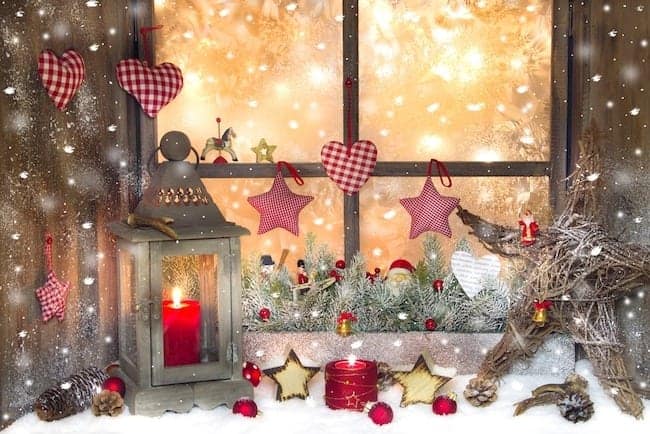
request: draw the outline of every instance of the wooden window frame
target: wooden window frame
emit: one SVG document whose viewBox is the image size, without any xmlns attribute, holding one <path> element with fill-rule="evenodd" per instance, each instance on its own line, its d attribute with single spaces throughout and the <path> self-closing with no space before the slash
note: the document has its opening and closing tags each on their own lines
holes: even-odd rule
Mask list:
<svg viewBox="0 0 650 434">
<path fill-rule="evenodd" d="M 444 161 L 452 177 L 549 177 L 549 196 L 551 208 L 556 215 L 561 210 L 571 158 L 570 137 L 571 96 L 569 92 L 572 79 L 572 67 L 571 60 L 573 48 L 572 25 L 572 0 L 552 0 L 551 103 L 550 159 L 545 161 L 502 161 L 496 162 Z M 353 142 L 359 140 L 358 0 L 342 0 L 343 21 L 342 40 L 343 81 L 352 77 L 352 86 L 349 90 L 341 82 L 341 92 L 348 91 L 349 98 L 343 98 L 343 137 L 350 137 Z M 135 132 L 135 162 L 141 180 L 147 170 L 151 170 L 158 162 L 150 158 L 157 145 L 156 120 L 149 118 L 133 103 L 129 108 L 129 128 Z M 276 173 L 275 165 L 264 163 L 241 163 L 222 165 L 203 163 L 197 167 L 201 178 L 223 179 L 236 178 L 274 178 Z M 344 227 L 344 257 L 349 262 L 360 249 L 360 223 L 359 194 L 347 195 L 341 192 L 344 197 L 343 211 Z M 132 10 L 137 11 L 132 21 L 133 51 L 141 56 L 145 53 L 144 43 L 149 44 L 145 51 L 154 54 L 155 34 L 144 42 L 139 39 L 138 28 L 153 25 L 154 9 L 154 0 L 131 0 Z M 379 177 L 425 177 L 428 161 L 378 161 L 372 176 Z M 303 177 L 327 177 L 321 163 L 292 163 Z M 350 102 L 351 123 L 345 117 L 347 112 L 346 101 Z M 142 192 L 136 190 L 132 200 L 136 200 Z M 137 182 L 139 189 L 143 182 Z"/>
</svg>

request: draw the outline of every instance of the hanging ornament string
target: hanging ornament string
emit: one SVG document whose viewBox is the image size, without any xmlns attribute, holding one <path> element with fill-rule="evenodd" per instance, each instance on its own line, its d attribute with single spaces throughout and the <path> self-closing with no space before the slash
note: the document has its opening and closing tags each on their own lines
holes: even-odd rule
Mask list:
<svg viewBox="0 0 650 434">
<path fill-rule="evenodd" d="M 159 25 L 155 26 L 149 27 L 144 27 L 140 28 L 140 33 L 142 37 L 143 51 L 144 63 L 146 64 L 149 59 L 149 48 L 147 38 L 149 33 L 153 31 L 161 29 L 164 25 Z M 154 63 L 154 59 L 152 57 L 151 61 L 152 65 Z"/>
<path fill-rule="evenodd" d="M 283 165 L 287 168 L 289 172 L 297 184 L 301 186 L 304 185 L 304 181 L 300 175 L 296 168 L 289 163 L 285 161 L 279 161 L 277 164 L 277 173 L 281 174 Z"/>
<path fill-rule="evenodd" d="M 53 239 L 50 233 L 46 233 L 45 240 L 44 250 L 46 261 L 47 272 L 49 273 L 53 270 L 52 257 L 52 249 Z"/>
<path fill-rule="evenodd" d="M 441 162 L 436 159 L 431 159 L 429 163 L 427 173 L 427 177 L 432 177 L 432 171 L 434 161 L 437 167 L 438 174 L 441 182 L 443 186 L 448 187 L 452 187 L 452 181 L 448 171 L 445 165 Z M 446 184 L 443 177 L 446 177 L 448 181 Z"/>
<path fill-rule="evenodd" d="M 352 91 L 353 81 L 351 77 L 347 77 L 345 81 L 345 87 L 346 99 L 345 103 L 346 115 L 346 121 L 347 135 L 345 144 L 347 148 L 347 156 L 350 157 L 351 152 L 351 148 L 353 144 L 352 135 L 352 97 L 351 95 Z"/>
</svg>

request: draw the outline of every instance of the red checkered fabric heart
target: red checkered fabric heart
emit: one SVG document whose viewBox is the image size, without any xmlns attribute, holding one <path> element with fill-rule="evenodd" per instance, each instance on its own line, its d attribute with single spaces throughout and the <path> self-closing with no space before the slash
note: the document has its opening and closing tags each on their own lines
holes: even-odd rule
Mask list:
<svg viewBox="0 0 650 434">
<path fill-rule="evenodd" d="M 63 282 L 59 281 L 54 272 L 52 266 L 52 237 L 48 234 L 46 238 L 45 248 L 46 264 L 48 271 L 46 281 L 41 287 L 36 290 L 36 296 L 41 306 L 42 316 L 44 322 L 48 321 L 52 318 L 56 316 L 59 320 L 63 320 L 65 316 L 66 301 L 70 286 L 68 282 Z"/>
<path fill-rule="evenodd" d="M 181 70 L 172 63 L 163 63 L 152 68 L 138 59 L 126 59 L 119 62 L 116 68 L 117 79 L 120 86 L 128 93 L 134 96 L 142 108 L 145 114 L 152 118 L 156 117 L 159 111 L 176 97 L 183 87 L 183 78 Z"/>
<path fill-rule="evenodd" d="M 277 173 L 270 190 L 265 193 L 255 196 L 249 197 L 248 201 L 260 214 L 260 221 L 258 234 L 262 234 L 276 228 L 283 228 L 298 237 L 299 231 L 299 226 L 298 221 L 299 215 L 303 208 L 313 200 L 313 196 L 299 195 L 290 190 L 283 177 L 281 170 L 281 165 L 284 164 L 289 170 L 298 185 L 303 185 L 304 182 L 295 169 L 288 163 L 281 161 L 277 163 Z"/>
<path fill-rule="evenodd" d="M 52 50 L 44 50 L 39 54 L 38 61 L 38 72 L 44 86 L 48 94 L 58 109 L 63 111 L 82 84 L 85 78 L 85 65 L 83 59 L 80 54 L 73 50 L 69 50 L 63 53 L 60 60 Z"/>
<path fill-rule="evenodd" d="M 331 141 L 324 145 L 321 151 L 321 158 L 323 166 L 329 178 L 337 184 L 342 191 L 349 195 L 359 191 L 361 187 L 365 184 L 375 168 L 377 157 L 377 149 L 373 142 L 362 140 L 356 142 L 349 147 L 337 141 Z"/>
</svg>

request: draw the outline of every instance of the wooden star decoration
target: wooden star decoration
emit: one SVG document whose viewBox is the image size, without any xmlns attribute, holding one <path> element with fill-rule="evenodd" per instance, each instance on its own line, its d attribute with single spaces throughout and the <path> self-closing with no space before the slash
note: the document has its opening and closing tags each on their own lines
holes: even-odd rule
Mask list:
<svg viewBox="0 0 650 434">
<path fill-rule="evenodd" d="M 251 150 L 255 153 L 256 157 L 256 164 L 261 162 L 266 161 L 273 163 L 273 153 L 278 146 L 273 145 L 269 145 L 263 137 L 256 147 L 252 147 Z"/>
<path fill-rule="evenodd" d="M 477 377 L 471 380 L 463 395 L 474 405 L 485 405 L 490 402 L 479 398 L 505 374 L 516 360 L 531 356 L 549 335 L 556 332 L 568 333 L 583 347 L 603 388 L 613 399 L 622 411 L 638 418 L 642 417 L 643 404 L 635 387 L 630 380 L 623 355 L 624 346 L 619 340 L 617 316 L 615 310 L 616 300 L 650 281 L 650 247 L 642 245 L 621 242 L 609 234 L 597 221 L 597 188 L 600 164 L 595 142 L 600 135 L 593 124 L 586 130 L 580 143 L 580 156 L 570 180 L 565 209 L 548 228 L 541 231 L 534 245 L 527 247 L 520 245 L 518 230 L 490 223 L 460 207 L 458 213 L 464 223 L 472 228 L 474 234 L 489 251 L 506 257 L 523 260 L 527 279 L 517 300 L 509 310 L 507 328 L 500 342 L 486 355 Z M 548 313 L 548 321 L 542 325 L 532 322 L 534 300 L 550 300 L 553 304 Z"/>
<path fill-rule="evenodd" d="M 277 401 L 284 401 L 293 398 L 305 399 L 309 395 L 308 382 L 320 371 L 320 367 L 307 367 L 303 366 L 293 349 L 291 349 L 285 363 L 281 366 L 263 370 L 264 374 L 271 378 L 277 384 L 276 397 Z"/>
<path fill-rule="evenodd" d="M 451 378 L 432 374 L 423 355 L 420 355 L 411 371 L 398 371 L 392 372 L 392 376 L 396 382 L 400 384 L 403 388 L 400 406 L 405 407 L 412 404 L 419 403 L 432 404 L 436 393 L 438 389 L 451 380 Z"/>
</svg>

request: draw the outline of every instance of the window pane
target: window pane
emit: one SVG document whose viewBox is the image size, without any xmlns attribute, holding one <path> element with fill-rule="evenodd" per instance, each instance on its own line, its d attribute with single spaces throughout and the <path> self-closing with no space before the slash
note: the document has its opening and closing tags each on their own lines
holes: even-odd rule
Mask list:
<svg viewBox="0 0 650 434">
<path fill-rule="evenodd" d="M 375 266 L 385 271 L 393 260 L 400 258 L 406 258 L 414 264 L 422 257 L 422 248 L 423 234 L 412 240 L 409 239 L 411 217 L 399 202 L 401 198 L 419 196 L 424 183 L 424 178 L 381 178 L 375 177 L 370 179 L 364 188 L 360 197 L 361 221 L 361 250 L 371 271 Z M 461 206 L 491 222 L 516 228 L 520 212 L 529 208 L 542 228 L 551 220 L 551 210 L 549 204 L 549 183 L 546 177 L 529 177 L 453 178 L 453 187 L 447 188 L 442 186 L 438 177 L 432 177 L 433 184 L 442 196 L 459 197 Z M 454 211 L 449 218 L 452 237 L 448 238 L 440 234 L 428 232 L 437 236 L 447 260 L 461 238 L 467 239 L 475 252 L 482 255 L 488 253 L 469 232 Z"/>
<path fill-rule="evenodd" d="M 522 160 L 548 160 L 550 133 L 550 73 L 552 18 L 552 0 L 484 0 L 478 1 L 444 0 L 359 0 L 360 46 L 360 138 L 374 141 L 378 146 L 380 160 L 427 160 L 433 157 L 443 160 L 478 161 Z"/>
<path fill-rule="evenodd" d="M 341 34 L 340 1 L 296 2 L 283 2 L 276 0 L 226 1 L 200 0 L 155 0 L 155 22 L 165 26 L 156 33 L 156 63 L 171 62 L 182 68 L 185 85 L 179 96 L 160 112 L 157 118 L 159 136 L 172 129 L 185 131 L 199 152 L 208 138 L 217 135 L 216 116 L 222 117 L 222 131 L 231 126 L 238 136 L 234 140 L 234 149 L 240 162 L 255 162 L 255 154 L 250 150 L 264 137 L 270 146 L 278 146 L 273 155 L 275 161 L 319 161 L 321 145 L 328 140 L 342 138 L 341 61 Z M 205 160 L 212 161 L 219 155 L 211 151 Z"/>
<path fill-rule="evenodd" d="M 234 222 L 249 229 L 252 235 L 241 237 L 243 257 L 247 260 L 252 255 L 270 254 L 277 265 L 282 249 L 289 249 L 290 252 L 286 262 L 289 270 L 295 270 L 296 260 L 304 257 L 306 235 L 311 232 L 316 235 L 316 242 L 320 244 L 326 243 L 337 257 L 343 257 L 343 196 L 335 185 L 326 178 L 306 178 L 303 186 L 297 186 L 290 177 L 285 180 L 292 191 L 298 194 L 314 196 L 314 200 L 303 209 L 299 216 L 299 226 L 300 236 L 297 237 L 283 229 L 275 229 L 257 236 L 259 224 L 259 213 L 248 203 L 247 198 L 268 191 L 272 185 L 273 179 L 207 179 L 203 180 L 218 207 L 228 221 Z"/>
</svg>

